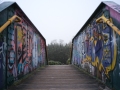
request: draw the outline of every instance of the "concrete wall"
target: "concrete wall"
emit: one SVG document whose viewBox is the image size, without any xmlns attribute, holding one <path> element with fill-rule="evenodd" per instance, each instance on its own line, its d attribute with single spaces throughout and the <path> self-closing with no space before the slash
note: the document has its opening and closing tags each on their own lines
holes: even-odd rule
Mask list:
<svg viewBox="0 0 120 90">
<path fill-rule="evenodd" d="M 1 26 L 10 18 L 15 14 L 22 18 L 22 21 L 20 22 L 14 22 L 9 25 L 1 34 L 0 32 L 0 89 L 4 88 L 12 84 L 16 81 L 20 79 L 20 78 L 34 70 L 40 66 L 45 65 L 46 65 L 47 61 L 46 50 L 46 42 L 44 38 L 36 28 L 18 6 L 13 4 L 1 12 L 0 13 L 0 26 Z"/>
<path fill-rule="evenodd" d="M 72 64 L 76 65 L 85 70 L 92 75 L 100 80 L 104 83 L 109 87 L 114 89 L 115 90 L 120 90 L 120 35 L 115 31 L 107 24 L 103 22 L 97 23 L 96 20 L 97 19 L 103 15 L 119 29 L 120 29 L 120 6 L 116 4 L 113 2 L 105 2 L 105 5 L 103 2 L 101 5 L 90 18 L 83 27 L 84 28 L 81 28 L 79 32 L 73 39 L 73 43 L 72 58 Z"/>
</svg>

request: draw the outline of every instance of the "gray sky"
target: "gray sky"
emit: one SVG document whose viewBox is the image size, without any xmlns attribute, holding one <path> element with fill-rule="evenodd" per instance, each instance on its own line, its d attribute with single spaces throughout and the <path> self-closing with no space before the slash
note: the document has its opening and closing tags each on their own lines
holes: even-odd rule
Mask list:
<svg viewBox="0 0 120 90">
<path fill-rule="evenodd" d="M 60 40 L 64 40 L 64 43 L 67 43 L 71 41 L 72 39 L 84 24 L 95 10 L 101 2 L 105 0 L 33 0 L 0 0 L 0 2 L 7 1 L 13 1 L 17 2 L 17 3 L 29 18 L 45 38 L 48 45 L 51 41 L 56 39 L 58 43 L 59 41 Z M 120 6 L 120 0 L 110 0 L 108 1 L 113 1 L 119 4 Z"/>
</svg>

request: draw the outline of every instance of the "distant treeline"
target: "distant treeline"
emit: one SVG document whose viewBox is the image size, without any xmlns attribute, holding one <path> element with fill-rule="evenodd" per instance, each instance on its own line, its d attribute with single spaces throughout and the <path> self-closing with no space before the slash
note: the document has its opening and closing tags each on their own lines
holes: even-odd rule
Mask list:
<svg viewBox="0 0 120 90">
<path fill-rule="evenodd" d="M 71 43 L 65 44 L 64 45 L 63 40 L 60 40 L 59 44 L 58 42 L 57 44 L 56 40 L 53 41 L 49 44 L 47 46 L 47 50 L 49 63 L 50 65 L 53 64 L 51 65 L 60 64 L 69 64 L 70 62 L 70 55 L 71 47 Z"/>
</svg>

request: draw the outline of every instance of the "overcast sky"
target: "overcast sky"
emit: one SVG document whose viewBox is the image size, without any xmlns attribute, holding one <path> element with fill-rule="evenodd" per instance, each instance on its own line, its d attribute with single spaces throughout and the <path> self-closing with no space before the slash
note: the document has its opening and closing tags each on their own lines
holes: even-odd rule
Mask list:
<svg viewBox="0 0 120 90">
<path fill-rule="evenodd" d="M 61 40 L 64 40 L 64 43 L 67 43 L 71 41 L 72 39 L 84 24 L 95 10 L 98 7 L 102 0 L 0 0 L 0 2 L 7 1 L 13 1 L 17 2 L 17 3 L 25 13 L 28 17 L 33 23 L 45 38 L 48 45 L 52 40 L 57 40 L 58 43 L 60 39 Z M 120 0 L 110 0 L 108 1 L 113 1 L 119 4 L 120 6 Z"/>
</svg>

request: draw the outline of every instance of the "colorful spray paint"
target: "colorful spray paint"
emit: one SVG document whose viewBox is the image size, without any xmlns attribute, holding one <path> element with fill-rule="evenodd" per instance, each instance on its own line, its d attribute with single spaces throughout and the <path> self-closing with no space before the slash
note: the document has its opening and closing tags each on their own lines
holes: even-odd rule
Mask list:
<svg viewBox="0 0 120 90">
<path fill-rule="evenodd" d="M 120 50 L 120 32 L 119 34 L 120 26 L 120 6 L 116 4 L 113 2 L 102 2 L 87 22 L 80 30 L 77 34 L 73 39 L 73 43 L 72 58 L 72 64 L 76 65 L 82 68 L 95 77 L 99 79 L 109 87 L 116 90 L 120 90 Z"/>
<path fill-rule="evenodd" d="M 24 13 L 16 3 L 12 2 L 5 2 L 0 5 L 0 8 L 4 8 L 5 9 L 0 9 L 0 26 L 2 26 L 6 21 L 7 23 L 8 19 L 15 15 L 18 15 L 22 20 L 19 22 L 13 22 L 0 33 L 0 89 L 7 87 L 15 82 L 25 75 L 29 73 L 42 65 L 46 65 L 47 60 L 46 51 L 46 41 L 44 37 L 42 35 L 36 28 Z"/>
</svg>

